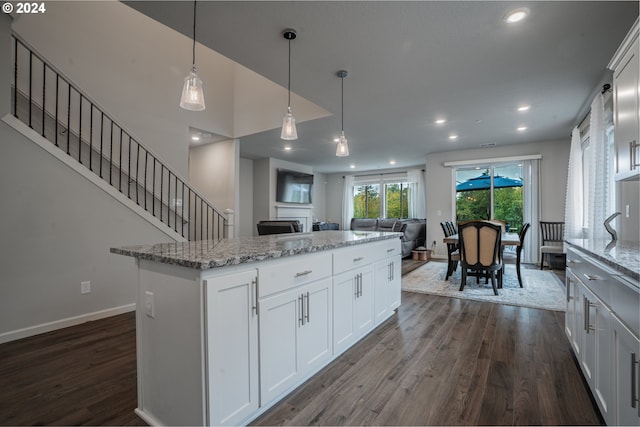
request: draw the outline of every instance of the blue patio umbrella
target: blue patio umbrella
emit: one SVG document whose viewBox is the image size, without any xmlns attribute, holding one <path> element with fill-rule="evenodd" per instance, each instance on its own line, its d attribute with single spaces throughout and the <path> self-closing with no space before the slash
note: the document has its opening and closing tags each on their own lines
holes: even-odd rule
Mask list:
<svg viewBox="0 0 640 427">
<path fill-rule="evenodd" d="M 458 192 L 490 189 L 491 185 L 490 178 L 488 174 L 483 173 L 482 175 L 467 180 L 456 185 L 456 191 Z M 494 178 L 494 188 L 521 187 L 523 184 L 521 179 L 513 179 L 497 175 Z"/>
</svg>

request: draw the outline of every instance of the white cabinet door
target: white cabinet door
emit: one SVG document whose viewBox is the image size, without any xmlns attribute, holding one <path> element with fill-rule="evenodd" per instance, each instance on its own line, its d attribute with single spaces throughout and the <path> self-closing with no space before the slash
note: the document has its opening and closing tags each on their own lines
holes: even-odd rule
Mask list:
<svg viewBox="0 0 640 427">
<path fill-rule="evenodd" d="M 389 317 L 392 311 L 399 307 L 401 298 L 401 256 L 397 256 L 378 261 L 374 265 L 374 302 L 375 324 L 378 324 Z"/>
<path fill-rule="evenodd" d="M 373 273 L 371 268 L 359 269 L 359 275 L 356 279 L 356 288 L 358 293 L 354 295 L 354 321 L 356 340 L 363 336 L 373 328 L 374 324 L 374 290 Z"/>
<path fill-rule="evenodd" d="M 298 357 L 298 325 L 302 323 L 302 299 L 300 291 L 296 289 L 259 300 L 260 322 L 260 361 L 261 367 L 260 374 L 261 404 L 264 405 L 292 386 L 298 381 L 300 368 Z"/>
<path fill-rule="evenodd" d="M 616 393 L 615 412 L 614 421 L 610 424 L 617 425 L 625 425 L 636 426 L 640 425 L 640 404 L 639 400 L 640 390 L 640 368 L 638 360 L 640 359 L 640 340 L 629 331 L 614 314 L 612 319 L 613 363 L 613 376 L 616 387 Z"/>
<path fill-rule="evenodd" d="M 374 290 L 372 265 L 351 270 L 335 276 L 333 280 L 333 350 L 335 355 L 343 352 L 362 336 L 373 328 L 374 314 Z"/>
<path fill-rule="evenodd" d="M 298 328 L 299 335 L 298 342 L 298 359 L 302 365 L 300 370 L 302 376 L 317 371 L 331 358 L 333 353 L 332 332 L 332 312 L 331 308 L 332 298 L 332 280 L 328 278 L 303 287 L 299 290 L 302 296 L 302 321 Z"/>
<path fill-rule="evenodd" d="M 608 424 L 613 424 L 612 404 L 614 400 L 611 355 L 611 327 L 610 322 L 611 316 L 610 311 L 601 300 L 585 287 L 583 291 L 584 311 L 585 315 L 584 326 L 583 369 L 591 386 L 593 393 L 602 415 Z"/>
<path fill-rule="evenodd" d="M 206 358 L 208 378 L 209 425 L 237 425 L 257 410 L 259 406 L 258 371 L 258 328 L 256 279 L 257 275 L 256 269 L 246 272 L 205 280 L 206 343 L 207 353 Z"/>
<path fill-rule="evenodd" d="M 341 353 L 355 341 L 354 312 L 354 302 L 356 291 L 356 274 L 351 270 L 333 277 L 333 350 L 335 355 Z"/>
<path fill-rule="evenodd" d="M 303 380 L 307 375 L 320 369 L 332 356 L 332 338 L 331 299 L 332 283 L 330 277 L 295 288 L 284 293 L 261 299 L 259 303 L 260 317 L 260 354 L 261 404 L 266 404 Z"/>
<path fill-rule="evenodd" d="M 574 274 L 571 269 L 567 269 L 566 279 L 567 303 L 567 308 L 565 316 L 565 331 L 578 361 L 580 361 L 582 356 L 582 332 L 584 328 L 583 313 L 584 305 L 583 296 L 581 292 L 581 283 Z"/>
<path fill-rule="evenodd" d="M 640 157 L 639 153 L 640 142 L 638 138 L 640 131 L 639 105 L 640 101 L 639 84 L 639 65 L 638 40 L 637 38 L 614 72 L 614 113 L 616 160 L 616 180 L 626 179 L 639 176 L 640 170 Z"/>
<path fill-rule="evenodd" d="M 391 261 L 392 264 L 391 269 L 392 274 L 391 279 L 387 286 L 387 301 L 390 312 L 399 307 L 401 303 L 401 269 L 402 263 L 401 256 L 399 255 L 392 258 Z"/>
</svg>

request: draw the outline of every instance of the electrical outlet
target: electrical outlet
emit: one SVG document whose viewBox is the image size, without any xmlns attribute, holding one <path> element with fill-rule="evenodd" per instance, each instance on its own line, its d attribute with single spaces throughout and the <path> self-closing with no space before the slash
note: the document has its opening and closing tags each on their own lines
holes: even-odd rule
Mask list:
<svg viewBox="0 0 640 427">
<path fill-rule="evenodd" d="M 155 310 L 154 293 L 152 292 L 146 291 L 145 294 L 145 312 L 147 316 L 151 318 L 155 318 Z"/>
<path fill-rule="evenodd" d="M 82 281 L 81 284 L 81 294 L 87 294 L 91 292 L 91 282 L 89 281 Z"/>
</svg>

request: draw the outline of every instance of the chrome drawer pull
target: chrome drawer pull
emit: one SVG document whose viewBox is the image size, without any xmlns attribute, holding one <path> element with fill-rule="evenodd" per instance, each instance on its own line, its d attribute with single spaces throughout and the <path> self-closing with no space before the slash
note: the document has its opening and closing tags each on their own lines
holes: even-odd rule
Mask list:
<svg viewBox="0 0 640 427">
<path fill-rule="evenodd" d="M 583 274 L 583 275 L 586 279 L 590 281 L 603 280 L 603 278 L 597 275 L 591 275 L 584 273 Z"/>
<path fill-rule="evenodd" d="M 358 258 L 354 258 L 353 261 L 353 262 L 357 262 L 362 260 L 365 258 L 363 257 L 356 257 Z"/>
<path fill-rule="evenodd" d="M 389 248 L 391 249 L 387 249 L 387 253 L 393 252 L 395 249 L 396 248 Z"/>
<path fill-rule="evenodd" d="M 296 273 L 295 276 L 296 278 L 307 275 L 312 273 L 312 270 L 307 270 L 305 271 Z"/>
</svg>

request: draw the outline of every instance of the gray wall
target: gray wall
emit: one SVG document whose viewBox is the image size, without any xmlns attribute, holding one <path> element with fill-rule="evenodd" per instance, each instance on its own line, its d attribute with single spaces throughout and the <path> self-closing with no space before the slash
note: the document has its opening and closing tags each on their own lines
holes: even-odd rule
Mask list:
<svg viewBox="0 0 640 427">
<path fill-rule="evenodd" d="M 239 236 L 253 236 L 255 227 L 253 219 L 253 160 L 244 158 L 239 158 L 239 208 L 238 213 L 236 216 L 236 224 Z"/>
<path fill-rule="evenodd" d="M 124 306 L 136 302 L 137 270 L 134 259 L 109 253 L 109 247 L 170 241 L 169 237 L 79 174 L 0 120 L 0 139 L 2 143 L 2 154 L 0 158 L 0 195 L 3 201 L 0 213 L 0 234 L 3 238 L 3 248 L 0 263 L 2 278 L 0 286 L 0 336 L 5 333 Z M 92 293 L 80 295 L 81 281 L 91 281 Z"/>
</svg>

